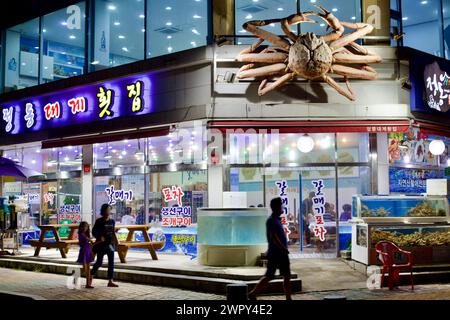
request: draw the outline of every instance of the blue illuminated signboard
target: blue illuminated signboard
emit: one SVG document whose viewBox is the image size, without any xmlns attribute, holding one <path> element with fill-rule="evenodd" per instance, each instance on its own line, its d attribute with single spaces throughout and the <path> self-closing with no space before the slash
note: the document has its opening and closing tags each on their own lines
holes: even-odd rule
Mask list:
<svg viewBox="0 0 450 320">
<path fill-rule="evenodd" d="M 116 118 L 147 114 L 152 113 L 151 88 L 152 81 L 149 74 L 140 74 L 116 79 L 109 81 L 63 90 L 58 92 L 11 102 L 2 103 L 0 107 L 0 134 L 12 135 L 64 127 L 114 119 Z"/>
</svg>

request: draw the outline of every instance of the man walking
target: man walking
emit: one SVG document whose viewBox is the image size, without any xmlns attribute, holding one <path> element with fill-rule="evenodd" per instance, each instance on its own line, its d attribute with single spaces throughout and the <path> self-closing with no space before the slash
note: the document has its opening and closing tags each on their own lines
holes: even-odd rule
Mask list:
<svg viewBox="0 0 450 320">
<path fill-rule="evenodd" d="M 274 279 L 276 270 L 279 269 L 284 279 L 284 289 L 287 300 L 291 300 L 291 286 L 290 282 L 291 274 L 290 269 L 289 252 L 287 248 L 287 238 L 282 225 L 280 216 L 282 215 L 283 211 L 282 198 L 275 198 L 271 200 L 270 205 L 272 212 L 266 223 L 268 246 L 267 256 L 268 260 L 267 269 L 265 276 L 263 276 L 253 290 L 249 294 L 249 300 L 256 300 L 257 295 L 265 289 L 270 281 Z"/>
</svg>

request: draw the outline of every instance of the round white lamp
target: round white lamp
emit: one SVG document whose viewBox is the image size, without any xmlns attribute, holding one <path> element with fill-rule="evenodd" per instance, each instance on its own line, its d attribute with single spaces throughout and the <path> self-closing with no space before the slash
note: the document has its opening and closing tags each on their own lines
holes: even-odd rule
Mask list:
<svg viewBox="0 0 450 320">
<path fill-rule="evenodd" d="M 429 146 L 429 150 L 433 155 L 438 156 L 442 155 L 444 153 L 445 149 L 445 143 L 441 140 L 437 139 L 432 141 Z"/>
<path fill-rule="evenodd" d="M 313 138 L 307 134 L 305 134 L 299 138 L 297 142 L 297 148 L 303 153 L 307 153 L 311 152 L 314 148 L 314 143 L 315 145 Z"/>
</svg>

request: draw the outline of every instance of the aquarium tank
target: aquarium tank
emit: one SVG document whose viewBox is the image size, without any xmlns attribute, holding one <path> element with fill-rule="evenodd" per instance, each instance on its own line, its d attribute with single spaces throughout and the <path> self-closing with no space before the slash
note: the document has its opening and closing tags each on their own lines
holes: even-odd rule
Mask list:
<svg viewBox="0 0 450 320">
<path fill-rule="evenodd" d="M 242 210 L 234 209 L 232 210 L 201 210 L 201 214 L 198 215 L 198 243 L 205 245 L 218 245 L 222 246 L 233 245 L 250 245 L 266 243 L 266 222 L 268 214 L 266 209 Z"/>
<path fill-rule="evenodd" d="M 353 197 L 353 217 L 364 218 L 386 218 L 425 217 L 446 217 L 448 210 L 448 200 L 444 197 L 407 196 L 362 196 L 358 195 Z"/>
</svg>

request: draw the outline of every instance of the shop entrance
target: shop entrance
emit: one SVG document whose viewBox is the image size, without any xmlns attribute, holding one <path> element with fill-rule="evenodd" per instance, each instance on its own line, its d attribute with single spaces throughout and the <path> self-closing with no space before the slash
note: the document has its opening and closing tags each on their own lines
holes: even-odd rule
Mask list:
<svg viewBox="0 0 450 320">
<path fill-rule="evenodd" d="M 265 168 L 264 172 L 265 196 L 266 207 L 270 207 L 270 200 L 276 197 L 281 197 L 285 204 L 285 218 L 284 223 L 287 228 L 289 249 L 292 254 L 302 257 L 313 257 L 332 258 L 336 256 L 336 248 L 338 248 L 336 202 L 336 171 L 334 166 L 319 167 L 277 168 Z"/>
<path fill-rule="evenodd" d="M 336 168 L 332 166 L 319 167 L 235 167 L 230 169 L 231 183 L 231 191 L 247 192 L 247 202 L 250 207 L 270 207 L 270 200 L 276 197 L 280 197 L 284 200 L 285 214 L 283 221 L 288 233 L 289 247 L 291 254 L 301 257 L 313 257 L 332 258 L 336 257 L 338 242 L 337 229 L 336 176 Z M 319 237 L 313 229 L 323 227 L 324 238 Z M 320 214 L 323 218 L 322 223 L 317 224 L 314 218 Z M 317 195 L 318 203 L 314 206 L 313 202 Z"/>
</svg>

